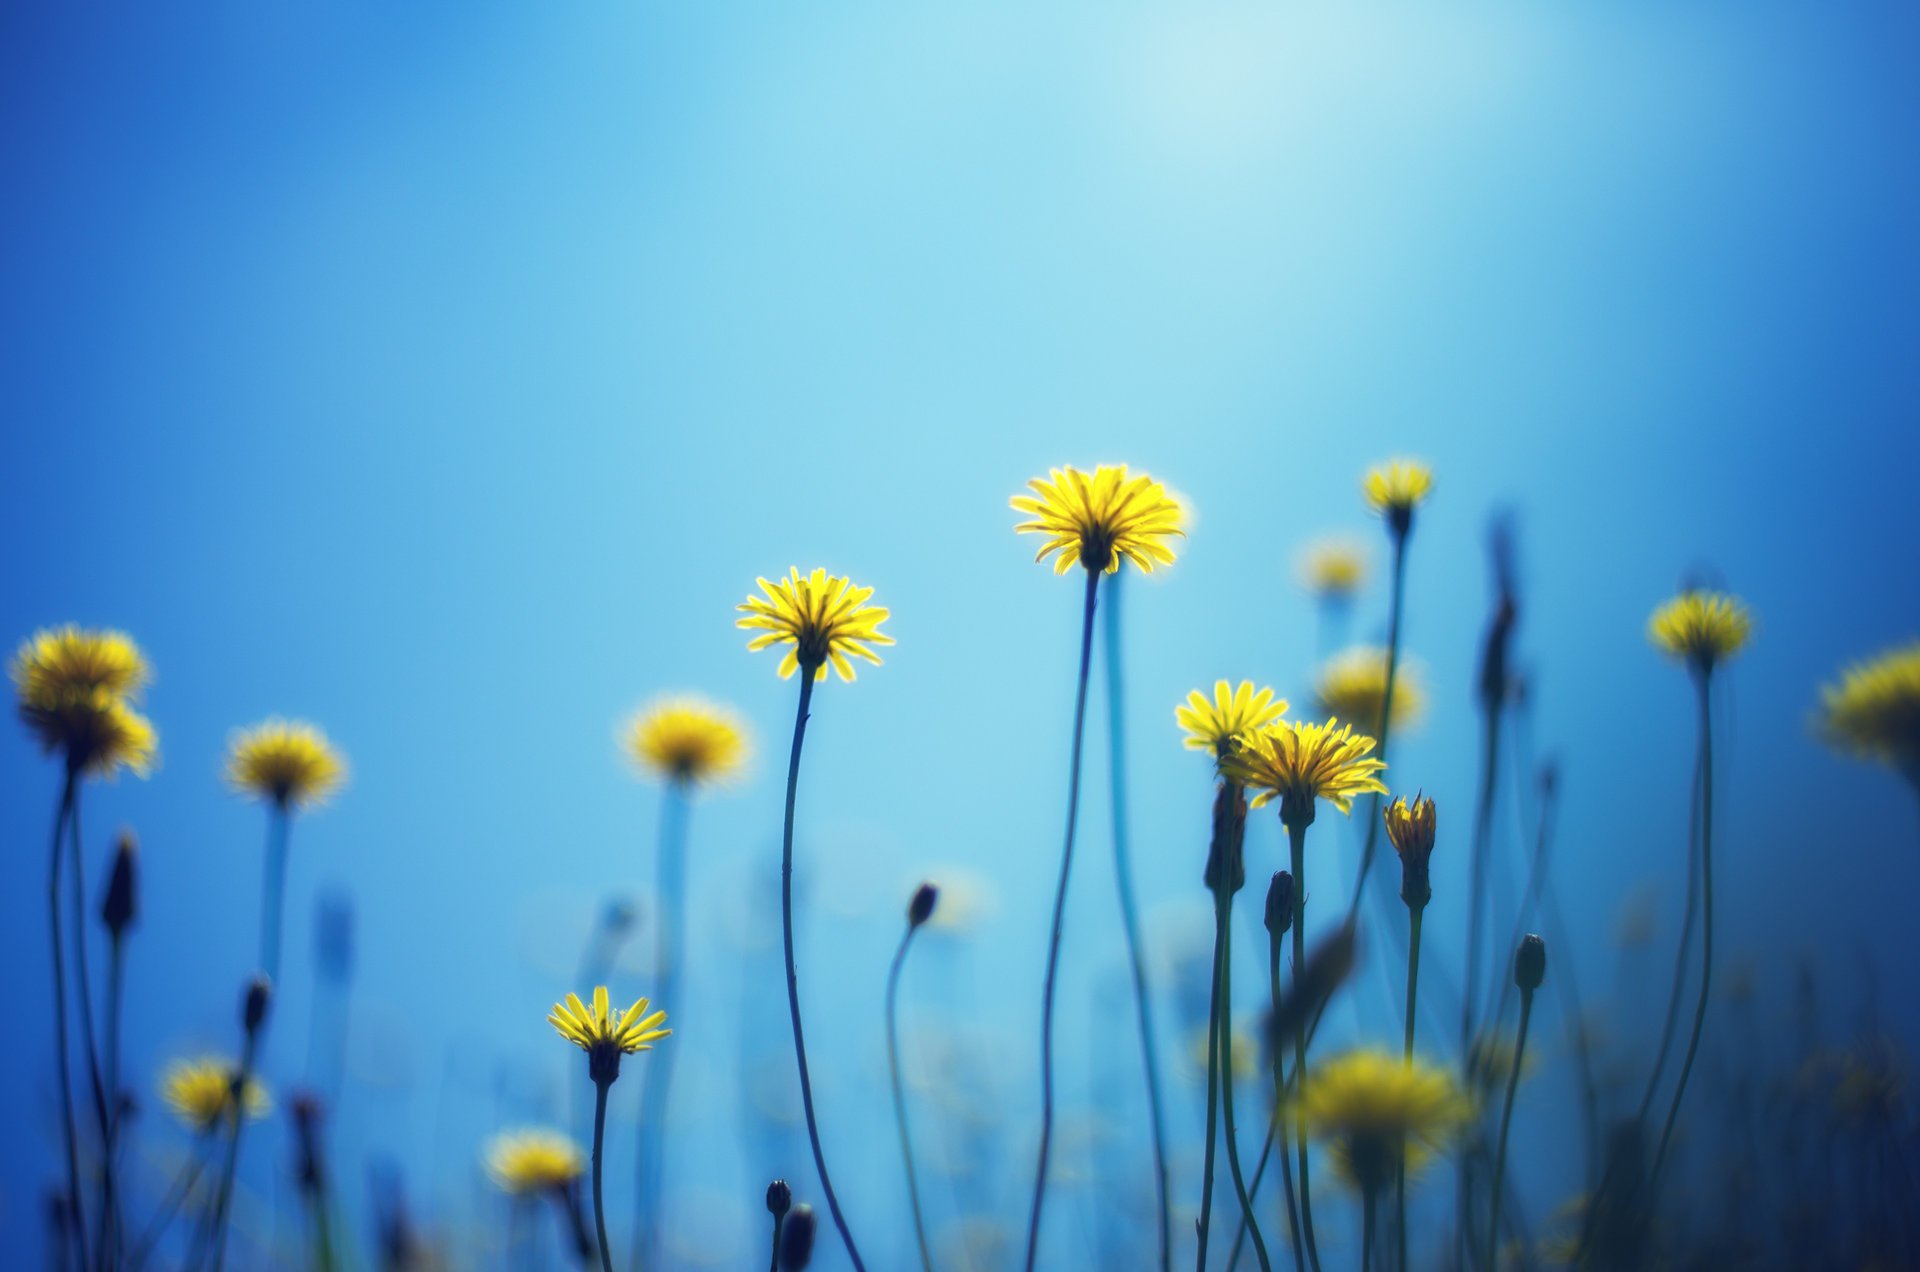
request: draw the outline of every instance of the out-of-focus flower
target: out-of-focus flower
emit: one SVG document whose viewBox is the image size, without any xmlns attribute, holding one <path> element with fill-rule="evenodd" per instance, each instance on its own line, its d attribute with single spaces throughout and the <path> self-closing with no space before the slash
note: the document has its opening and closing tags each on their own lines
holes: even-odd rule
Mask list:
<svg viewBox="0 0 1920 1272">
<path fill-rule="evenodd" d="M 695 696 L 681 696 L 659 702 L 634 715 L 625 732 L 626 749 L 631 759 L 642 769 L 670 779 L 691 784 L 714 781 L 736 772 L 745 762 L 749 750 L 747 730 L 738 716 L 727 708 Z"/>
<path fill-rule="evenodd" d="M 1344 651 L 1330 658 L 1317 672 L 1314 694 L 1318 712 L 1352 722 L 1355 728 L 1376 736 L 1380 733 L 1386 694 L 1388 654 L 1385 649 L 1361 646 Z M 1417 664 L 1401 655 L 1395 665 L 1391 726 L 1396 733 L 1417 724 L 1426 711 L 1426 696 Z"/>
<path fill-rule="evenodd" d="M 1406 458 L 1396 458 L 1368 470 L 1363 483 L 1363 490 L 1370 509 L 1377 514 L 1386 517 L 1396 534 L 1405 534 L 1410 525 L 1413 510 L 1428 497 L 1432 488 L 1431 468 L 1424 462 Z"/>
<path fill-rule="evenodd" d="M 1657 608 L 1649 620 L 1649 638 L 1658 648 L 1703 672 L 1710 672 L 1716 664 L 1743 648 L 1751 635 L 1752 622 L 1749 611 L 1735 596 L 1717 592 L 1688 590 Z"/>
<path fill-rule="evenodd" d="M 1364 583 L 1367 571 L 1367 559 L 1364 549 L 1353 539 L 1341 537 L 1316 540 L 1301 550 L 1297 566 L 1299 579 L 1308 592 L 1324 601 L 1349 600 Z"/>
<path fill-rule="evenodd" d="M 233 1063 L 218 1057 L 204 1056 L 193 1059 L 173 1061 L 164 1071 L 159 1086 L 161 1097 L 186 1127 L 196 1132 L 206 1132 L 232 1118 L 233 1086 L 237 1071 Z M 242 1100 L 248 1119 L 259 1120 L 270 1111 L 271 1103 L 265 1088 L 257 1080 L 249 1078 L 245 1084 Z"/>
<path fill-rule="evenodd" d="M 793 566 L 788 577 L 776 581 L 756 580 L 765 596 L 750 596 L 737 609 L 748 615 L 735 621 L 742 629 L 763 629 L 765 633 L 749 640 L 749 652 L 777 644 L 791 645 L 777 671 L 782 679 L 791 677 L 796 670 L 805 669 L 818 680 L 825 679 L 829 663 L 845 682 L 856 678 L 848 656 L 861 658 L 877 666 L 883 662 L 870 646 L 892 646 L 895 639 L 880 632 L 878 626 L 889 617 L 889 610 L 864 604 L 873 593 L 872 587 L 855 587 L 847 576 L 831 576 L 818 567 L 805 577 Z"/>
<path fill-rule="evenodd" d="M 585 1158 L 580 1146 L 564 1134 L 546 1128 L 527 1128 L 498 1134 L 487 1143 L 484 1156 L 488 1174 L 504 1192 L 520 1196 L 567 1189 L 584 1174 Z"/>
<path fill-rule="evenodd" d="M 1331 1146 L 1337 1171 L 1365 1192 L 1374 1193 L 1393 1182 L 1403 1142 L 1410 1176 L 1453 1139 L 1469 1120 L 1473 1106 L 1446 1071 L 1416 1059 L 1410 1062 L 1383 1050 L 1365 1049 L 1342 1054 L 1310 1071 L 1293 1104 L 1309 1134 Z"/>
<path fill-rule="evenodd" d="M 1844 753 L 1892 765 L 1920 787 L 1920 640 L 1845 668 L 1839 684 L 1822 687 L 1817 729 L 1824 740 Z"/>
<path fill-rule="evenodd" d="M 1149 574 L 1157 564 L 1171 564 L 1176 558 L 1167 540 L 1183 535 L 1181 506 L 1160 483 L 1144 474 L 1130 475 L 1127 466 L 1098 465 L 1091 475 L 1069 466 L 1027 483 L 1037 496 L 1013 495 L 1010 506 L 1035 518 L 1016 526 L 1016 532 L 1046 535 L 1036 562 L 1056 553 L 1055 572 L 1063 575 L 1077 563 L 1092 571 L 1117 572 L 1122 557 Z"/>
<path fill-rule="evenodd" d="M 1330 718 L 1324 725 L 1286 721 L 1244 736 L 1242 746 L 1221 761 L 1223 773 L 1257 792 L 1250 805 L 1259 808 L 1275 798 L 1281 798 L 1284 806 L 1295 803 L 1310 822 L 1311 801 L 1324 798 L 1342 813 L 1349 813 L 1352 797 L 1369 792 L 1387 792 L 1377 775 L 1387 767 L 1383 761 L 1368 757 L 1375 745 L 1374 738 L 1355 734 L 1350 727 Z"/>
<path fill-rule="evenodd" d="M 226 770 L 227 783 L 238 792 L 269 800 L 284 808 L 306 808 L 324 803 L 346 780 L 346 762 L 320 729 L 306 722 L 272 719 L 236 733 L 230 744 Z"/>
<path fill-rule="evenodd" d="M 1286 699 L 1277 698 L 1271 688 L 1263 687 L 1256 691 L 1252 681 L 1242 680 L 1236 688 L 1224 679 L 1215 683 L 1211 700 L 1199 689 L 1191 691 L 1185 702 L 1175 707 L 1176 722 L 1187 732 L 1183 743 L 1188 749 L 1208 750 L 1218 759 L 1227 755 L 1234 747 L 1236 739 L 1268 727 L 1279 721 L 1289 705 Z"/>
<path fill-rule="evenodd" d="M 48 753 L 63 753 L 72 772 L 111 778 L 123 766 L 144 777 L 156 763 L 157 739 L 151 723 L 132 707 L 150 679 L 150 670 L 136 644 L 124 634 L 113 630 L 89 630 L 70 625 L 38 631 L 20 646 L 10 665 L 20 717 Z"/>
<path fill-rule="evenodd" d="M 1517 1035 L 1510 1030 L 1496 1029 L 1476 1036 L 1469 1046 L 1465 1070 L 1468 1087 L 1483 1100 L 1488 1100 L 1505 1085 L 1511 1073 L 1517 1050 Z M 1521 1057 L 1521 1077 L 1526 1078 L 1534 1072 L 1537 1062 L 1536 1055 L 1523 1053 Z"/>
</svg>

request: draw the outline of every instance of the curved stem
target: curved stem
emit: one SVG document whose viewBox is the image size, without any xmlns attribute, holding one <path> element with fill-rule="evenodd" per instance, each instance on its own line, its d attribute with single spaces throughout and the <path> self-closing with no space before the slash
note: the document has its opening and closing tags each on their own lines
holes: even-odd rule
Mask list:
<svg viewBox="0 0 1920 1272">
<path fill-rule="evenodd" d="M 1713 803 L 1712 740 L 1709 684 L 1710 673 L 1702 672 L 1698 678 L 1699 689 L 1701 797 L 1702 969 L 1700 991 L 1695 1010 L 1689 1043 L 1667 1116 L 1650 1176 L 1649 1203 L 1655 1198 L 1680 1107 L 1698 1051 L 1710 998 L 1713 955 L 1712 815 Z"/>
<path fill-rule="evenodd" d="M 1218 1024 L 1219 1054 L 1217 1063 L 1223 1092 L 1224 1132 L 1230 1171 L 1240 1205 L 1243 1225 L 1252 1240 L 1257 1260 L 1263 1272 L 1272 1272 L 1269 1255 L 1253 1211 L 1249 1192 L 1242 1174 L 1237 1145 L 1237 1132 L 1234 1113 L 1231 1032 L 1232 1024 L 1231 961 L 1231 894 L 1224 885 L 1220 890 L 1219 943 L 1221 947 Z"/>
<path fill-rule="evenodd" d="M 1170 1184 L 1165 1147 L 1164 1124 L 1151 1006 L 1130 861 L 1126 789 L 1123 671 L 1121 659 L 1120 574 L 1110 580 L 1104 632 L 1109 729 L 1110 781 L 1115 875 L 1134 997 L 1142 1062 L 1148 1098 L 1160 1240 L 1160 1267 L 1166 1272 L 1171 1268 L 1171 1219 Z"/>
<path fill-rule="evenodd" d="M 1688 869 L 1682 929 L 1675 957 L 1673 978 L 1654 1064 L 1639 1106 L 1637 1121 L 1644 1127 L 1671 1053 L 1672 1045 L 1676 1033 L 1699 910 L 1700 865 L 1699 852 L 1700 814 L 1704 772 L 1696 755 L 1689 813 L 1688 840 Z"/>
<path fill-rule="evenodd" d="M 1075 833 L 1093 625 L 1100 572 L 1087 569 L 1070 769 L 1069 796 L 1060 872 L 1057 883 L 1043 991 L 1042 1048 L 1042 1121 L 1024 1262 L 1025 1272 L 1034 1272 L 1045 1197 L 1054 1112 L 1052 1046 L 1055 985 Z"/>
<path fill-rule="evenodd" d="M 689 792 L 685 783 L 675 778 L 663 790 L 657 857 L 656 946 L 655 965 L 660 987 L 659 1001 L 677 1004 L 684 947 L 686 897 L 685 854 L 690 813 Z M 651 1248 L 657 1262 L 661 1232 L 659 1201 L 663 1179 L 665 1122 L 677 1048 L 663 1048 L 642 1075 L 642 1111 L 636 1131 L 637 1197 L 630 1266 L 636 1272 L 645 1265 L 644 1254 Z"/>
<path fill-rule="evenodd" d="M 785 1218 L 784 1214 L 774 1214 L 773 1221 L 770 1261 L 768 1267 L 768 1272 L 778 1272 L 778 1267 L 782 1230 Z"/>
<path fill-rule="evenodd" d="M 1391 715 L 1396 683 L 1403 608 L 1406 544 L 1406 534 L 1397 534 L 1394 539 L 1394 551 L 1386 668 L 1375 758 L 1386 762 L 1391 729 Z M 1365 884 L 1375 858 L 1382 819 L 1380 809 L 1381 796 L 1376 793 L 1369 797 L 1367 826 L 1361 860 L 1347 914 L 1348 922 L 1353 922 L 1364 894 Z"/>
<path fill-rule="evenodd" d="M 607 1236 L 603 1195 L 603 1151 L 606 1108 L 611 1081 L 596 1081 L 596 1100 L 591 1159 L 593 1200 L 598 1247 L 602 1272 L 612 1272 L 609 1242 Z"/>
<path fill-rule="evenodd" d="M 783 939 L 789 1010 L 805 1118 L 813 1159 L 834 1222 L 857 1272 L 866 1271 L 840 1207 L 827 1170 L 818 1130 L 799 1003 L 794 943 L 792 891 L 793 861 L 793 835 L 799 767 L 817 667 L 803 662 L 799 670 L 802 677 L 790 754 L 783 833 L 782 892 Z"/>
<path fill-rule="evenodd" d="M 1211 970 L 1206 1058 L 1206 1129 L 1203 1172 L 1203 1189 L 1197 1224 L 1196 1272 L 1205 1272 L 1209 1239 L 1218 1123 L 1220 1068 L 1220 1013 L 1221 974 L 1224 954 L 1223 930 L 1228 903 L 1221 898 L 1221 889 L 1215 887 L 1216 928 Z"/>
<path fill-rule="evenodd" d="M 137 1272 L 153 1249 L 164 1235 L 173 1217 L 188 1196 L 204 1171 L 208 1139 L 204 1136 L 195 1142 L 188 1160 L 179 1171 L 142 1237 L 129 1251 L 125 1264 L 126 1272 Z"/>
<path fill-rule="evenodd" d="M 1507 1083 L 1492 1185 L 1491 1219 L 1483 1266 L 1486 1272 L 1494 1272 L 1500 1242 L 1500 1225 L 1504 1192 L 1504 1176 L 1514 1102 L 1528 1035 L 1534 992 L 1524 988 L 1521 992 L 1520 1016 L 1514 1057 Z"/>
<path fill-rule="evenodd" d="M 1272 1056 L 1274 1091 L 1274 1115 L 1268 1127 L 1250 1186 L 1251 1193 L 1257 1196 L 1277 1138 L 1282 1147 L 1279 1158 L 1290 1240 L 1297 1272 L 1304 1272 L 1304 1255 L 1291 1169 L 1290 1144 L 1286 1129 L 1286 1093 L 1288 1085 L 1277 1045 Z M 1276 1019 L 1281 1008 L 1280 968 L 1282 937 L 1269 932 L 1269 965 L 1270 1011 Z M 1233 1272 L 1237 1267 L 1244 1239 L 1246 1226 L 1243 1218 L 1229 1257 L 1226 1272 Z"/>
<path fill-rule="evenodd" d="M 88 1084 L 102 1156 L 100 1166 L 101 1207 L 98 1216 L 98 1256 L 103 1266 L 110 1261 L 108 1242 L 118 1208 L 116 1163 L 111 1152 L 112 1117 L 104 1084 L 93 1014 L 93 998 L 89 968 L 86 876 L 84 865 L 81 792 L 76 785 L 67 820 L 72 880 L 69 893 L 73 926 L 74 959 L 82 1037 L 87 1067 Z"/>
<path fill-rule="evenodd" d="M 1424 905 L 1415 905 L 1409 909 L 1409 938 L 1408 985 L 1404 1027 L 1403 1062 L 1411 1066 L 1413 1055 L 1417 1016 L 1418 984 Z M 1396 1238 L 1398 1245 L 1398 1267 L 1404 1272 L 1408 1266 L 1407 1202 L 1406 1175 L 1406 1146 L 1403 1141 L 1396 1168 Z"/>
<path fill-rule="evenodd" d="M 76 800 L 79 773 L 68 767 L 53 827 L 49 879 L 49 904 L 58 1080 L 61 1098 L 68 1193 L 68 1218 L 72 1242 L 78 1257 L 75 1266 L 83 1271 L 91 1266 L 85 1219 L 85 1206 L 80 1185 L 76 1124 L 70 1072 L 71 1064 L 67 1018 L 68 1002 L 61 897 L 63 835 Z"/>
<path fill-rule="evenodd" d="M 240 1065 L 230 1087 L 228 1114 L 231 1123 L 225 1159 L 210 1221 L 212 1225 L 210 1236 L 212 1246 L 210 1267 L 217 1272 L 224 1266 L 231 1203 L 235 1182 L 241 1134 L 246 1120 L 245 1092 L 251 1079 L 257 1057 L 260 1028 L 247 1029 Z"/>
<path fill-rule="evenodd" d="M 1297 993 L 1301 988 L 1300 979 L 1305 967 L 1304 932 L 1304 903 L 1306 892 L 1304 869 L 1304 849 L 1307 826 L 1303 824 L 1288 826 L 1292 872 L 1294 877 L 1294 916 L 1292 931 L 1295 988 Z M 1297 1163 L 1302 1231 L 1309 1259 L 1316 1272 L 1320 1266 L 1312 1220 L 1307 1128 L 1303 1119 L 1296 1123 Z M 1295 1082 L 1303 1084 L 1306 1079 L 1307 1028 L 1303 1016 L 1295 1032 Z"/>
<path fill-rule="evenodd" d="M 898 980 L 917 924 L 908 923 L 891 964 L 887 981 L 885 1011 L 889 1068 L 895 1116 L 908 1188 L 915 1235 L 924 1272 L 931 1272 L 932 1266 L 919 1194 L 906 1105 L 900 1073 L 898 1053 L 897 1004 Z"/>
</svg>

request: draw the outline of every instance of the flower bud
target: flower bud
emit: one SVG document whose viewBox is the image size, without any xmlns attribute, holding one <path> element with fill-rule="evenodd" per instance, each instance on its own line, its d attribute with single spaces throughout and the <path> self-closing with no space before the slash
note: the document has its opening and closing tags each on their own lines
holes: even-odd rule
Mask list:
<svg viewBox="0 0 1920 1272">
<path fill-rule="evenodd" d="M 792 1197 L 789 1185 L 783 1179 L 775 1179 L 769 1185 L 766 1192 L 766 1206 L 769 1212 L 778 1219 L 784 1217 L 791 1207 Z"/>
<path fill-rule="evenodd" d="M 123 830 L 118 837 L 117 847 L 101 909 L 102 921 L 112 936 L 118 938 L 130 927 L 137 916 L 137 843 L 131 831 Z"/>
<path fill-rule="evenodd" d="M 1223 781 L 1217 791 L 1213 814 L 1213 831 L 1203 878 L 1209 891 L 1236 893 L 1246 884 L 1243 850 L 1247 804 L 1243 787 L 1233 781 Z"/>
<path fill-rule="evenodd" d="M 1410 909 L 1423 908 L 1431 899 L 1429 863 L 1435 840 L 1437 821 L 1434 801 L 1418 793 L 1411 805 L 1403 798 L 1396 798 L 1383 812 L 1388 837 L 1400 858 L 1402 866 L 1401 898 Z"/>
<path fill-rule="evenodd" d="M 1294 879 L 1290 872 L 1278 871 L 1273 874 L 1265 904 L 1264 924 L 1271 935 L 1276 938 L 1284 935 L 1291 929 L 1294 909 Z"/>
<path fill-rule="evenodd" d="M 243 1001 L 243 1026 L 247 1034 L 252 1035 L 259 1030 L 267 1015 L 272 995 L 271 984 L 266 976 L 258 975 L 248 984 Z"/>
<path fill-rule="evenodd" d="M 932 881 L 921 883 L 914 893 L 910 901 L 907 913 L 909 925 L 916 928 L 926 922 L 934 912 L 938 898 L 938 887 Z"/>
<path fill-rule="evenodd" d="M 1530 992 L 1536 989 L 1543 983 L 1546 970 L 1547 952 L 1544 940 L 1538 934 L 1527 934 L 1523 939 L 1516 953 L 1514 965 L 1515 984 L 1524 992 Z"/>
<path fill-rule="evenodd" d="M 783 1272 L 802 1272 L 810 1263 L 816 1236 L 817 1218 L 812 1206 L 802 1203 L 793 1207 L 782 1226 L 779 1265 Z"/>
</svg>

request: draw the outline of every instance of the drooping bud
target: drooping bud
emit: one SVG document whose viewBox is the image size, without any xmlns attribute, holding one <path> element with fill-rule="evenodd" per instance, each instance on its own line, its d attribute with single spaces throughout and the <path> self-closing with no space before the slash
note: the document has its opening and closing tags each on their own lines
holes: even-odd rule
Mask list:
<svg viewBox="0 0 1920 1272">
<path fill-rule="evenodd" d="M 1397 798 L 1385 809 L 1383 814 L 1389 839 L 1400 858 L 1402 866 L 1401 898 L 1410 909 L 1423 908 L 1431 899 L 1429 863 L 1435 840 L 1437 821 L 1434 801 L 1418 793 L 1410 806 L 1404 798 Z"/>
<path fill-rule="evenodd" d="M 1213 811 L 1213 828 L 1208 857 L 1203 877 L 1209 891 L 1237 893 L 1246 884 L 1243 850 L 1247 803 L 1243 787 L 1236 782 L 1222 781 L 1217 791 Z"/>
<path fill-rule="evenodd" d="M 245 1032 L 250 1035 L 255 1034 L 265 1021 L 272 997 L 271 983 L 265 975 L 256 975 L 248 985 L 244 995 L 242 1019 Z"/>
<path fill-rule="evenodd" d="M 106 891 L 101 908 L 101 918 L 109 933 L 116 939 L 122 936 L 138 916 L 138 877 L 137 843 L 131 831 L 123 829 L 119 835 Z"/>
<path fill-rule="evenodd" d="M 782 1226 L 779 1265 L 783 1272 L 801 1272 L 810 1264 L 816 1237 L 817 1219 L 814 1208 L 804 1202 L 793 1207 Z"/>
<path fill-rule="evenodd" d="M 782 1179 L 775 1179 L 769 1185 L 766 1192 L 766 1208 L 776 1219 L 784 1217 L 791 1207 L 792 1197 L 789 1185 Z"/>
<path fill-rule="evenodd" d="M 1543 984 L 1547 963 L 1547 950 L 1544 940 L 1538 934 L 1527 934 L 1521 942 L 1515 956 L 1514 969 L 1515 984 L 1524 992 L 1531 992 Z"/>
<path fill-rule="evenodd" d="M 930 881 L 922 882 L 912 895 L 907 912 L 908 923 L 911 927 L 916 928 L 926 922 L 933 914 L 937 904 L 939 892 L 937 885 Z"/>
<path fill-rule="evenodd" d="M 1283 936 L 1291 929 L 1294 909 L 1294 880 L 1292 874 L 1286 870 L 1273 873 L 1265 905 L 1264 924 L 1274 939 Z"/>
</svg>

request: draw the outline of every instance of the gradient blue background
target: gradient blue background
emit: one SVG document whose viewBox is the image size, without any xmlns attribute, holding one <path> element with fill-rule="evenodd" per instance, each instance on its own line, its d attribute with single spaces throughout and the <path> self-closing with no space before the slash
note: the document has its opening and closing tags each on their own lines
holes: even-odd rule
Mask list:
<svg viewBox="0 0 1920 1272">
<path fill-rule="evenodd" d="M 741 1140 L 746 1088 L 791 1084 L 773 927 L 781 769 L 794 692 L 730 625 L 755 575 L 821 563 L 875 586 L 900 643 L 884 666 L 819 694 L 802 792 L 803 969 L 830 1161 L 882 1267 L 908 1255 L 885 1101 L 878 1005 L 902 903 L 921 874 L 959 867 L 992 895 L 969 933 L 928 942 L 906 977 L 908 1025 L 984 1053 L 1009 1137 L 979 1205 L 1020 1228 L 1037 1091 L 1039 976 L 1063 804 L 1078 586 L 1031 564 L 1004 500 L 1048 465 L 1125 461 L 1165 478 L 1196 510 L 1178 566 L 1126 592 L 1138 880 L 1162 945 L 1203 915 L 1206 764 L 1178 748 L 1170 709 L 1191 686 L 1248 675 L 1302 700 L 1316 645 L 1291 558 L 1309 535 L 1348 528 L 1386 552 L 1357 495 L 1365 465 L 1403 450 L 1432 460 L 1439 488 L 1414 538 L 1407 639 L 1436 702 L 1391 775 L 1439 796 L 1444 824 L 1428 938 L 1457 966 L 1475 734 L 1471 670 L 1488 603 L 1482 533 L 1496 506 L 1518 512 L 1540 743 L 1566 770 L 1559 880 L 1574 929 L 1553 950 L 1607 986 L 1621 900 L 1655 885 L 1663 961 L 1675 926 L 1692 721 L 1685 677 L 1646 646 L 1644 617 L 1690 571 L 1709 570 L 1753 603 L 1758 634 L 1726 679 L 1721 890 L 1725 953 L 1759 969 L 1770 1023 L 1794 960 L 1816 950 L 1836 1018 L 1858 1007 L 1871 968 L 1899 1033 L 1916 1038 L 1909 950 L 1917 812 L 1896 778 L 1826 754 L 1806 729 L 1817 683 L 1844 662 L 1920 632 L 1914 570 L 1920 174 L 1912 146 L 1919 25 L 1908 5 L 1427 5 L 361 8 L 89 11 L 11 4 L 0 18 L 0 389 L 8 439 L 0 476 L 0 636 L 66 620 L 127 628 L 152 656 L 164 769 L 87 792 L 94 866 L 114 825 L 138 827 L 147 873 L 127 1032 L 139 1088 L 182 1048 L 232 1046 L 236 992 L 253 961 L 263 817 L 218 781 L 228 730 L 276 712 L 320 721 L 352 759 L 351 788 L 294 829 L 288 965 L 268 1077 L 290 1086 L 305 1062 L 312 898 L 350 889 L 360 917 L 351 1086 L 337 1128 L 343 1191 L 360 1225 L 367 1160 L 394 1158 L 423 1221 L 463 1242 L 499 1226 L 474 1154 L 499 1124 L 564 1116 L 575 1057 L 543 1024 L 602 897 L 645 892 L 659 795 L 626 772 L 613 740 L 624 714 L 660 692 L 690 687 L 738 705 L 760 735 L 753 776 L 695 810 L 692 981 L 673 1010 L 682 1056 L 673 1224 L 738 1267 L 759 1247 L 766 1173 L 807 1180 L 804 1139 Z M 41 859 L 57 776 L 18 728 L 0 733 L 16 885 L 2 891 L 0 1246 L 31 1251 L 55 1163 Z M 1069 1116 L 1128 1152 L 1143 1142 L 1111 882 L 1103 748 L 1095 746 L 1069 924 L 1060 1066 Z M 1563 1052 L 1521 1096 L 1521 1196 L 1536 1219 L 1573 1186 Z M 1048 1226 L 1056 1266 L 1091 1248 L 1090 1196 L 1063 1183 Z M 279 1120 L 250 1141 L 244 1178 L 291 1209 Z M 1350 832 L 1324 822 L 1312 867 L 1329 886 L 1351 870 Z M 1248 850 L 1256 879 L 1280 863 L 1279 828 L 1258 820 Z M 1171 1075 L 1184 1142 L 1198 1142 L 1197 1097 Z M 1378 634 L 1385 599 L 1373 588 L 1355 631 Z M 940 1106 L 919 1101 L 921 1136 L 937 1150 Z M 147 1151 L 178 1146 L 156 1113 Z"/>
</svg>

